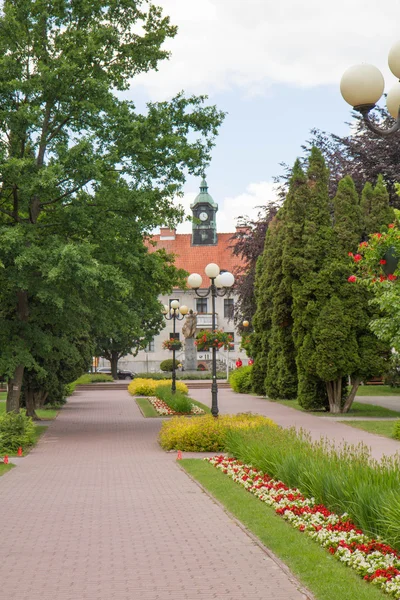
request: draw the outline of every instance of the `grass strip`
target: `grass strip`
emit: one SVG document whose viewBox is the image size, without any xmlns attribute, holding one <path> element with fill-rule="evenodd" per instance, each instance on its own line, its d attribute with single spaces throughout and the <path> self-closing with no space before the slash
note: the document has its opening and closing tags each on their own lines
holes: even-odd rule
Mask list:
<svg viewBox="0 0 400 600">
<path fill-rule="evenodd" d="M 391 439 L 395 439 L 393 436 L 394 427 L 396 422 L 394 421 L 355 421 L 347 420 L 342 422 L 350 426 L 367 431 L 367 432 L 387 437 Z"/>
<path fill-rule="evenodd" d="M 152 405 L 147 398 L 143 397 L 136 397 L 135 400 L 141 411 L 143 416 L 147 418 L 149 418 L 160 417 L 160 416 Z"/>
<path fill-rule="evenodd" d="M 400 417 L 400 412 L 396 411 L 380 406 L 354 402 L 349 413 L 342 413 L 335 415 L 325 411 L 307 411 L 302 407 L 299 404 L 297 400 L 267 400 L 271 402 L 276 402 L 294 409 L 316 416 L 327 416 L 334 417 L 336 416 L 341 419 L 348 416 L 361 417 Z"/>
<path fill-rule="evenodd" d="M 7 472 L 12 469 L 15 465 L 9 463 L 9 464 L 0 463 L 0 476 L 4 475 Z"/>
<path fill-rule="evenodd" d="M 341 564 L 325 550 L 277 516 L 272 508 L 267 506 L 240 486 L 209 464 L 199 459 L 184 459 L 179 464 L 228 510 L 232 514 L 240 521 L 286 564 L 302 583 L 306 587 L 314 594 L 317 600 L 382 600 L 389 597 L 380 590 L 365 582 L 355 573 Z"/>
<path fill-rule="evenodd" d="M 391 396 L 400 395 L 400 387 L 391 387 L 387 385 L 363 385 L 358 388 L 356 396 Z"/>
<path fill-rule="evenodd" d="M 146 397 L 136 397 L 135 399 L 144 417 L 149 418 L 159 417 L 160 418 L 167 418 L 167 415 L 159 415 L 153 406 Z M 205 411 L 205 413 L 211 413 L 210 408 L 200 402 L 191 399 L 191 402 Z M 196 415 L 190 415 L 193 416 L 198 416 Z"/>
</svg>

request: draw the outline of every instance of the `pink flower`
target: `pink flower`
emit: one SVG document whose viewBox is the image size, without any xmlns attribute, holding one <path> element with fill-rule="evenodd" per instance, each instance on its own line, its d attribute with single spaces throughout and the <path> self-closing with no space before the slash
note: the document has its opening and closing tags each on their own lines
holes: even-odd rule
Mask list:
<svg viewBox="0 0 400 600">
<path fill-rule="evenodd" d="M 382 265 L 385 265 L 387 261 L 384 259 L 382 259 L 378 262 Z"/>
<path fill-rule="evenodd" d="M 350 257 L 354 257 L 354 254 L 352 252 L 348 252 L 348 256 Z"/>
<path fill-rule="evenodd" d="M 359 248 L 364 248 L 368 247 L 368 242 L 364 241 L 365 242 L 361 242 L 359 245 Z"/>
<path fill-rule="evenodd" d="M 388 225 L 388 228 L 393 228 L 396 226 L 394 225 L 396 224 L 392 223 Z"/>
<path fill-rule="evenodd" d="M 393 274 L 389 274 L 388 276 L 388 280 L 393 281 L 397 279 L 397 276 Z"/>
<path fill-rule="evenodd" d="M 348 282 L 354 283 L 355 281 L 356 283 L 357 277 L 354 275 L 350 275 L 352 276 L 348 277 Z"/>
<path fill-rule="evenodd" d="M 362 256 L 360 254 L 356 254 L 355 256 L 354 254 L 354 261 L 357 262 L 361 261 L 362 260 Z"/>
</svg>

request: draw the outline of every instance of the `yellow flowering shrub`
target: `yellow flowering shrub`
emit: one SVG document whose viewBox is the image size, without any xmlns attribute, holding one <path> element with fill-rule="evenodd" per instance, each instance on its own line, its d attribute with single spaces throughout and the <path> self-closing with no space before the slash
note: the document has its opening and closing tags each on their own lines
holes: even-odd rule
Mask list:
<svg viewBox="0 0 400 600">
<path fill-rule="evenodd" d="M 189 419 L 185 417 L 173 417 L 171 420 L 163 422 L 159 435 L 159 441 L 161 446 L 166 450 L 199 451 L 207 451 L 214 452 L 223 451 L 225 447 L 224 443 L 226 432 L 232 429 L 240 429 L 244 430 L 260 428 L 265 426 L 278 427 L 272 420 L 262 416 L 247 414 L 239 414 L 237 415 L 222 415 L 215 419 L 212 415 L 207 415 Z"/>
<path fill-rule="evenodd" d="M 171 387 L 171 380 L 156 380 L 144 378 L 134 378 L 128 386 L 128 391 L 131 395 L 150 396 L 154 396 L 156 388 L 160 386 L 167 386 Z M 176 384 L 176 389 L 181 392 L 187 394 L 188 392 L 188 388 L 183 382 L 177 381 Z"/>
</svg>

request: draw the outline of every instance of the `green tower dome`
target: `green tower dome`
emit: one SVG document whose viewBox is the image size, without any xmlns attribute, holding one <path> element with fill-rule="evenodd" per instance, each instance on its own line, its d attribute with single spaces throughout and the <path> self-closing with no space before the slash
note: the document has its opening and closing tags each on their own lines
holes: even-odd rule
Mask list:
<svg viewBox="0 0 400 600">
<path fill-rule="evenodd" d="M 203 203 L 207 203 L 216 208 L 218 207 L 217 203 L 213 200 L 212 196 L 208 193 L 208 186 L 205 177 L 203 177 L 203 178 L 200 185 L 200 192 L 196 197 L 194 201 L 189 207 L 194 208 L 196 204 Z"/>
</svg>

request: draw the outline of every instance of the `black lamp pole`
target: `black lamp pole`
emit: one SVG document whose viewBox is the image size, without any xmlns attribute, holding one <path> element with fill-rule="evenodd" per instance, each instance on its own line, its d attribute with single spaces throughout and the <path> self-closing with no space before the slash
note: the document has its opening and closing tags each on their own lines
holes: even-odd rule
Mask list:
<svg viewBox="0 0 400 600">
<path fill-rule="evenodd" d="M 210 277 L 211 284 L 207 290 L 200 292 L 198 288 L 194 288 L 195 294 L 199 297 L 203 298 L 211 296 L 212 304 L 212 331 L 216 331 L 216 298 L 225 296 L 227 293 L 229 288 L 218 289 L 215 283 L 215 277 Z M 211 412 L 214 417 L 217 417 L 219 413 L 218 406 L 218 394 L 216 356 L 217 349 L 213 344 L 212 349 L 212 382 L 211 389 L 212 401 Z"/>
<path fill-rule="evenodd" d="M 170 315 L 169 317 L 165 312 L 164 315 L 166 320 L 173 320 L 173 335 L 172 350 L 173 354 L 172 377 L 172 381 L 171 390 L 174 395 L 176 391 L 176 376 L 175 357 L 176 349 L 175 345 L 176 341 L 175 339 L 176 329 L 176 320 L 183 320 L 185 315 L 180 313 L 179 308 L 171 308 Z"/>
</svg>

